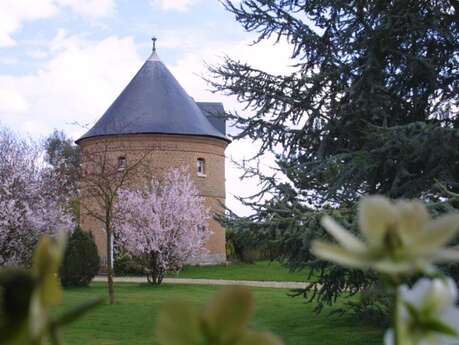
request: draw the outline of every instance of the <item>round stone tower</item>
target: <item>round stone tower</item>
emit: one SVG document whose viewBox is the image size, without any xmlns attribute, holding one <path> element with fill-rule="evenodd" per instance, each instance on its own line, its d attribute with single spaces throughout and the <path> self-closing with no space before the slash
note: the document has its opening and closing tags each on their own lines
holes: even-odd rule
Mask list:
<svg viewBox="0 0 459 345">
<path fill-rule="evenodd" d="M 225 149 L 230 142 L 226 136 L 224 111 L 222 103 L 196 102 L 187 94 L 167 68 L 159 59 L 154 45 L 152 54 L 131 81 L 105 113 L 91 129 L 77 141 L 84 158 L 87 153 L 103 155 L 104 163 L 116 167 L 121 174 L 135 164 L 129 177 L 129 185 L 153 177 L 160 177 L 166 171 L 172 168 L 187 167 L 208 208 L 215 213 L 222 213 L 225 200 Z M 105 262 L 107 253 L 107 239 L 103 222 L 92 214 L 84 211 L 94 209 L 98 207 L 92 197 L 82 187 L 80 224 L 83 229 L 93 233 L 101 257 Z M 197 264 L 222 263 L 226 261 L 225 246 L 225 231 L 218 222 L 212 219 L 209 224 L 212 234 L 207 244 L 208 254 L 198 260 Z M 84 187 L 87 178 L 83 171 L 81 183 Z M 83 157 L 82 170 L 85 163 Z"/>
</svg>

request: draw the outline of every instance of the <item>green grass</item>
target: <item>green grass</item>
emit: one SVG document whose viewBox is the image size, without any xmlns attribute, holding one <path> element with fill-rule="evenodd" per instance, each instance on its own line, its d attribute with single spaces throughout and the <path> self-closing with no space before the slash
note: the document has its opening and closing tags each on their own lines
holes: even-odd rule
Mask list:
<svg viewBox="0 0 459 345">
<path fill-rule="evenodd" d="M 306 280 L 307 276 L 307 271 L 291 272 L 286 268 L 282 266 L 277 262 L 259 261 L 253 264 L 242 263 L 225 265 L 211 266 L 190 266 L 184 267 L 182 271 L 177 274 L 170 275 L 169 277 L 203 279 L 215 279 L 238 280 L 271 281 L 278 281 L 301 282 Z"/>
<path fill-rule="evenodd" d="M 113 305 L 102 305 L 80 320 L 64 329 L 64 338 L 67 345 L 154 345 L 154 324 L 161 304 L 165 301 L 172 299 L 188 300 L 197 305 L 203 305 L 215 291 L 218 287 L 208 286 L 164 285 L 156 287 L 134 284 L 117 284 L 116 289 L 117 303 Z M 256 301 L 257 309 L 251 325 L 259 330 L 270 330 L 277 334 L 284 340 L 286 345 L 344 345 L 348 344 L 357 345 L 374 345 L 382 343 L 382 331 L 362 325 L 354 319 L 347 317 L 330 316 L 327 312 L 317 316 L 311 312 L 312 306 L 304 304 L 301 299 L 293 299 L 286 296 L 287 290 L 254 288 L 252 291 Z M 91 297 L 100 295 L 105 296 L 105 284 L 98 283 L 86 288 L 65 290 L 65 302 L 56 312 L 80 303 Z"/>
</svg>

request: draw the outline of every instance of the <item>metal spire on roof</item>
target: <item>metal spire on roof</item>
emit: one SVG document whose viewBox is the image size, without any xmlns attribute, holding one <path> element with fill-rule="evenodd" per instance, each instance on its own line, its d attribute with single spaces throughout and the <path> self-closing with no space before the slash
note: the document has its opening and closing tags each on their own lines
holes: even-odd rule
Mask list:
<svg viewBox="0 0 459 345">
<path fill-rule="evenodd" d="M 153 45 L 152 49 L 152 53 L 148 59 L 148 61 L 158 61 L 160 60 L 157 54 L 156 49 L 156 45 L 157 37 L 153 36 L 152 39 Z"/>
</svg>

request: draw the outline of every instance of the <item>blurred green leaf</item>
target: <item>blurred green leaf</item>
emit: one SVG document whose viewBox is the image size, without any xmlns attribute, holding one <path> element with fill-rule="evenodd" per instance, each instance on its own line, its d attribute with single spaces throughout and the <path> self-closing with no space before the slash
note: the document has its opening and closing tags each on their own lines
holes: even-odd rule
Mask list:
<svg viewBox="0 0 459 345">
<path fill-rule="evenodd" d="M 23 342 L 24 338 L 27 334 L 27 321 L 29 310 L 30 299 L 35 285 L 35 281 L 27 271 L 23 270 L 4 269 L 0 271 L 0 344 L 13 344 Z"/>
<path fill-rule="evenodd" d="M 56 239 L 46 236 L 42 237 L 36 247 L 33 257 L 32 273 L 39 279 L 39 298 L 42 305 L 46 307 L 59 303 L 62 297 L 62 290 L 58 278 L 58 271 L 62 261 L 66 239 L 65 234 L 60 234 Z"/>
<path fill-rule="evenodd" d="M 247 324 L 254 310 L 254 304 L 249 289 L 245 287 L 227 287 L 222 289 L 212 298 L 204 311 L 203 316 L 204 328 L 208 336 L 220 344 L 230 344 L 237 340 L 244 331 Z"/>
<path fill-rule="evenodd" d="M 0 269 L 0 345 L 43 345 L 48 344 L 48 338 L 56 345 L 62 344 L 59 333 L 59 328 L 63 325 L 74 321 L 96 305 L 100 304 L 101 299 L 93 299 L 66 312 L 56 319 L 51 319 L 49 315 L 49 307 L 60 302 L 62 295 L 62 289 L 59 282 L 57 273 L 61 264 L 66 240 L 66 235 L 62 233 L 55 238 L 45 236 L 41 238 L 34 251 L 31 271 L 15 269 Z"/>
<path fill-rule="evenodd" d="M 37 285 L 32 295 L 30 304 L 29 327 L 29 334 L 32 341 L 37 344 L 41 344 L 49 330 L 49 320 L 48 311 L 49 307 L 60 302 L 62 295 L 62 289 L 58 277 L 58 272 L 62 259 L 65 247 L 66 237 L 64 233 L 60 233 L 55 239 L 45 235 L 40 239 L 34 252 L 32 266 L 32 273 L 35 277 L 37 281 Z"/>
<path fill-rule="evenodd" d="M 193 309 L 192 305 L 185 302 L 171 302 L 164 305 L 161 310 L 156 326 L 156 331 L 157 341 L 162 345 L 188 345 L 203 344 L 203 337 L 200 326 L 200 318 L 198 313 Z"/>
<path fill-rule="evenodd" d="M 247 324 L 254 310 L 254 304 L 249 289 L 245 287 L 226 287 L 217 292 L 201 313 L 197 313 L 189 303 L 175 302 L 165 304 L 161 310 L 156 326 L 157 341 L 162 345 L 283 345 L 282 341 L 270 333 L 264 332 L 255 332 L 248 329 Z"/>
<path fill-rule="evenodd" d="M 434 331 L 440 333 L 442 333 L 449 336 L 455 337 L 459 336 L 456 330 L 449 325 L 439 320 L 434 319 L 432 320 L 428 320 L 427 322 L 423 322 L 423 328 L 426 330 Z"/>
</svg>

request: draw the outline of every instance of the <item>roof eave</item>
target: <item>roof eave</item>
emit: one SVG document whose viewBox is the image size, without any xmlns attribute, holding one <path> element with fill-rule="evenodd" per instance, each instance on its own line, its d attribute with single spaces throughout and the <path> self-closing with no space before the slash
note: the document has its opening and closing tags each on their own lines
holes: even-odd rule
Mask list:
<svg viewBox="0 0 459 345">
<path fill-rule="evenodd" d="M 174 136 L 197 137 L 210 138 L 220 140 L 229 144 L 233 141 L 226 137 L 222 137 L 210 135 L 198 134 L 179 134 L 175 133 L 155 132 L 137 132 L 133 133 L 126 133 L 97 135 L 87 136 L 81 137 L 74 142 L 78 145 L 82 142 L 88 139 L 100 138 L 107 137 L 114 137 L 134 135 L 161 135 Z"/>
</svg>

